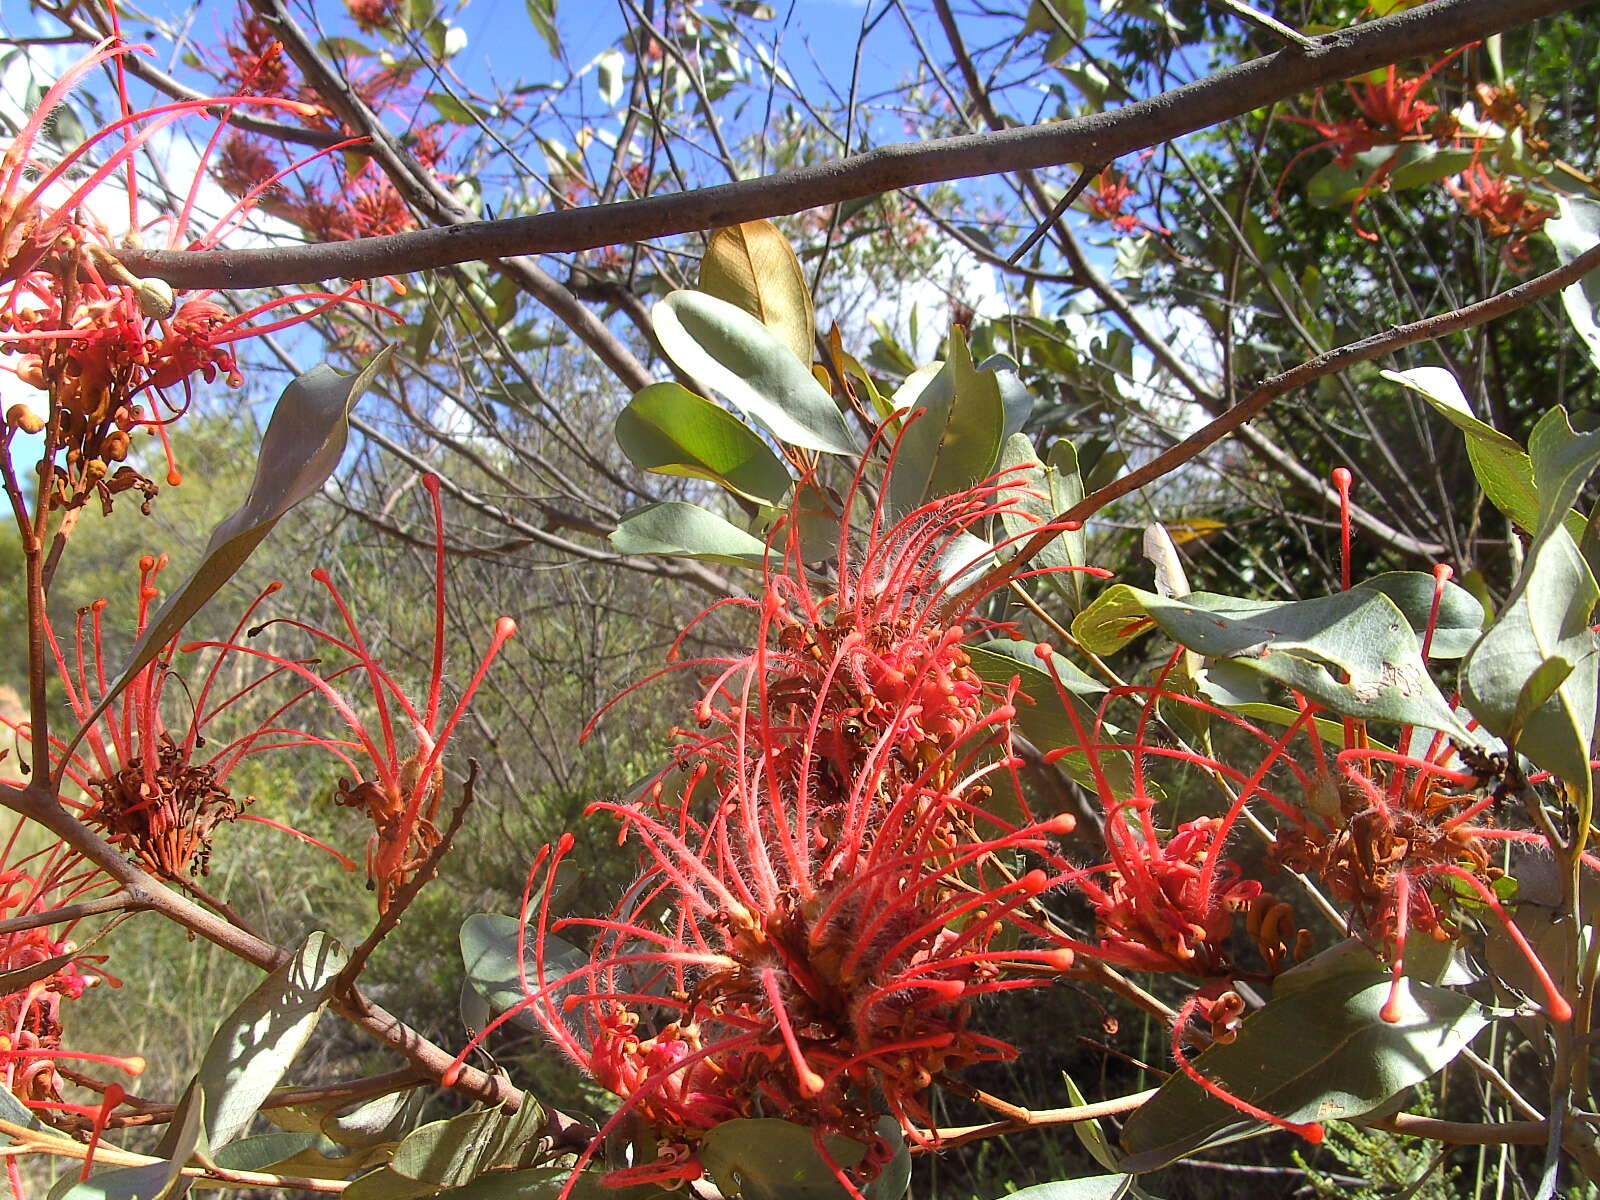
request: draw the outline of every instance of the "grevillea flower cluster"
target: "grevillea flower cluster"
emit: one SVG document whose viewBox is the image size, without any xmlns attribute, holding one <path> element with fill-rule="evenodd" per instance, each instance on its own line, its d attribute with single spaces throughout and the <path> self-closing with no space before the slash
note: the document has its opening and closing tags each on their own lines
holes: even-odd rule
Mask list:
<svg viewBox="0 0 1600 1200">
<path fill-rule="evenodd" d="M 396 186 L 374 162 L 356 152 L 343 158 L 330 151 L 358 148 L 365 139 L 354 137 L 296 161 L 276 139 L 233 128 L 221 141 L 214 177 L 232 196 L 249 197 L 262 212 L 290 223 L 321 242 L 405 232 L 417 222 Z M 334 113 L 302 77 L 266 20 L 243 5 L 231 29 L 224 34 L 223 55 L 212 67 L 221 83 L 236 94 L 293 103 L 288 112 L 299 124 L 321 133 L 339 135 L 344 131 Z M 362 57 L 350 56 L 340 63 L 341 75 L 354 94 L 373 112 L 402 112 L 409 126 L 423 94 L 411 85 L 412 68 L 397 64 L 370 69 Z M 437 173 L 448 139 L 440 124 L 415 126 L 406 135 L 408 150 L 423 169 Z M 386 29 L 395 23 L 399 6 L 387 0 L 366 0 L 347 4 L 353 21 L 364 30 Z M 315 164 L 323 168 L 319 177 L 308 170 Z"/>
<path fill-rule="evenodd" d="M 96 1110 L 62 1100 L 65 1063 L 105 1065 L 133 1076 L 144 1071 L 143 1060 L 68 1049 L 64 1044 L 67 1006 L 98 983 L 118 984 L 100 968 L 101 956 L 81 953 L 73 938 L 73 921 L 51 923 L 46 916 L 36 924 L 28 920 L 107 889 L 112 882 L 61 845 L 27 855 L 18 852 L 22 823 L 16 824 L 0 850 L 0 917 L 9 928 L 0 933 L 0 973 L 27 981 L 0 996 L 0 1084 L 23 1104 L 48 1116 L 53 1110 L 92 1117 Z"/>
<path fill-rule="evenodd" d="M 1503 255 L 1508 264 L 1520 269 L 1528 264 L 1527 241 L 1557 210 L 1518 183 L 1515 169 L 1494 166 L 1491 141 L 1515 134 L 1526 155 L 1537 159 L 1549 149 L 1528 109 L 1519 103 L 1514 87 L 1479 84 L 1475 92 L 1482 109 L 1482 125 L 1467 120 L 1470 107 L 1454 114 L 1421 97 L 1433 78 L 1459 55 L 1459 51 L 1436 62 L 1419 74 L 1409 76 L 1392 64 L 1377 78 L 1345 82 L 1345 90 L 1356 115 L 1346 118 L 1289 116 L 1281 118 L 1315 130 L 1323 139 L 1293 155 L 1279 179 L 1278 189 L 1299 160 L 1323 148 L 1335 150 L 1334 164 L 1348 168 L 1371 151 L 1390 149 L 1357 187 L 1351 209 L 1351 222 L 1360 237 L 1375 241 L 1376 235 L 1361 226 L 1357 213 L 1369 194 L 1387 189 L 1407 147 L 1426 146 L 1453 151 L 1468 147 L 1473 151 L 1468 168 L 1444 180 L 1445 190 L 1458 201 L 1463 211 L 1478 222 L 1490 237 L 1507 239 Z M 1318 103 L 1327 108 L 1326 94 L 1319 90 Z"/>
<path fill-rule="evenodd" d="M 1033 814 L 1022 790 L 1014 734 L 1017 688 L 984 682 L 971 665 L 970 646 L 1001 631 L 976 613 L 983 589 L 959 594 L 941 569 L 970 531 L 1020 507 L 1018 485 L 1002 476 L 892 520 L 876 509 L 862 546 L 842 527 L 835 576 L 821 584 L 802 563 L 798 522 L 790 523 L 758 596 L 719 602 L 754 614 L 757 635 L 749 652 L 676 664 L 701 673 L 704 689 L 663 770 L 631 801 L 594 804 L 637 851 L 643 872 L 607 916 L 557 918 L 548 905 L 570 837 L 542 851 L 529 878 L 527 1008 L 575 1063 L 624 1102 L 613 1121 L 637 1112 L 662 1139 L 657 1159 L 610 1175 L 613 1182 L 698 1178 L 697 1144 L 709 1129 L 730 1118 L 781 1114 L 823 1135 L 839 1134 L 867 1144 L 866 1175 L 888 1151 L 876 1129 L 888 1114 L 914 1143 L 932 1144 L 928 1089 L 974 1063 L 1011 1057 L 1012 1047 L 973 1028 L 974 1003 L 983 995 L 1050 984 L 1074 959 L 1041 922 L 1040 896 L 1078 875 L 1058 846 L 1073 817 Z M 551 968 L 561 934 L 587 944 L 582 966 Z"/>
<path fill-rule="evenodd" d="M 453 706 L 445 704 L 446 546 L 439 478 L 430 474 L 423 478 L 435 527 L 432 581 L 432 644 L 426 699 L 416 703 L 369 645 L 352 610 L 327 571 L 318 567 L 310 573 L 332 600 L 343 630 L 326 630 L 298 618 L 284 617 L 261 623 L 242 636 L 251 614 L 247 613 L 228 642 L 193 642 L 187 649 L 209 647 L 255 659 L 297 686 L 274 714 L 275 720 L 316 696 L 333 708 L 349 736 L 333 736 L 300 728 L 271 730 L 281 736 L 273 745 L 306 745 L 329 752 L 350 773 L 337 784 L 334 803 L 360 811 L 373 823 L 367 851 L 368 881 L 383 912 L 439 843 L 437 822 L 444 791 L 444 756 L 450 740 L 497 655 L 517 630 L 511 617 L 499 617 L 481 660 Z M 255 640 L 270 625 L 286 626 L 309 636 L 318 647 L 319 658 L 294 659 L 264 647 Z M 346 694 L 345 677 L 370 691 L 370 705 L 363 705 Z M 337 655 L 342 665 L 317 670 L 321 653 Z"/>
<path fill-rule="evenodd" d="M 213 839 L 222 826 L 241 818 L 277 828 L 305 841 L 312 839 L 273 820 L 246 811 L 255 797 L 233 793 L 229 777 L 246 757 L 293 743 L 295 732 L 276 727 L 282 708 L 225 740 L 208 741 L 205 732 L 233 714 L 256 685 L 218 695 L 228 654 L 225 648 L 191 686 L 180 678 L 175 637 L 117 693 L 107 664 L 122 660 L 148 627 L 159 592 L 156 581 L 167 563 L 164 555 L 140 559 L 136 616 L 126 641 L 114 640 L 109 650 L 103 618 L 110 605 L 104 599 L 78 611 L 68 638 L 46 623 L 46 641 L 69 710 L 84 734 L 72 743 L 52 735 L 51 759 L 57 780 L 70 786 L 61 799 L 80 819 L 158 878 L 182 881 L 208 872 Z M 33 740 L 29 724 L 0 716 L 23 744 Z M 277 590 L 275 585 L 259 595 L 235 627 L 241 632 L 260 602 Z M 173 721 L 174 693 L 179 694 L 186 719 Z"/>
<path fill-rule="evenodd" d="M 276 299 L 233 313 L 202 292 L 184 297 L 160 280 L 134 277 L 118 260 L 115 252 L 159 238 L 168 249 L 211 249 L 259 199 L 260 188 L 246 194 L 206 232 L 192 232 L 202 174 L 197 174 L 174 215 L 147 223 L 140 213 L 137 160 L 152 138 L 177 121 L 245 107 L 298 113 L 304 105 L 275 97 L 232 96 L 176 102 L 135 113 L 120 90 L 121 116 L 56 160 L 40 155 L 41 134 L 53 113 L 86 75 L 104 64 L 116 70 L 120 84 L 122 56 L 144 50 L 107 40 L 61 75 L 0 155 L 0 354 L 12 360 L 4 368 L 45 395 L 47 416 L 19 403 L 6 412 L 5 439 L 19 432 L 45 434 L 51 478 L 48 500 L 53 507 L 75 508 L 96 495 L 107 511 L 118 494 L 136 492 L 147 502 L 158 491 L 132 454 L 134 436 L 145 431 L 158 436 L 167 458 L 167 483 L 180 483 L 166 430 L 190 406 L 192 378 L 243 383 L 235 343 L 306 320 L 354 298 L 359 286 L 334 294 L 316 292 Z M 116 238 L 90 207 L 90 199 L 107 181 L 120 181 L 127 207 L 128 231 Z M 225 125 L 220 121 L 205 154 L 209 157 Z M 102 162 L 90 160 L 109 147 Z"/>
</svg>

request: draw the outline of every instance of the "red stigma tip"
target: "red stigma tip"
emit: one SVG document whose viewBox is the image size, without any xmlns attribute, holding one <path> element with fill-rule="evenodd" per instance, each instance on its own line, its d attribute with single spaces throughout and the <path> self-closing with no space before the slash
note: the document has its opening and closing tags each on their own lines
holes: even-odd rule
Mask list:
<svg viewBox="0 0 1600 1200">
<path fill-rule="evenodd" d="M 497 641 L 507 640 L 515 635 L 517 631 L 517 625 L 514 619 L 508 616 L 503 616 L 497 619 L 494 629 L 494 636 Z"/>
<path fill-rule="evenodd" d="M 1450 580 L 1454 574 L 1454 570 L 1449 564 L 1436 564 L 1433 570 L 1433 574 L 1436 580 L 1442 582 Z"/>
<path fill-rule="evenodd" d="M 1347 495 L 1352 485 L 1353 476 L 1350 470 L 1344 467 L 1336 467 L 1331 473 L 1331 479 L 1334 485 L 1342 494 Z"/>
<path fill-rule="evenodd" d="M 183 481 L 183 477 L 179 469 L 173 468 L 166 474 L 166 481 L 169 487 L 177 487 L 181 485 Z"/>
<path fill-rule="evenodd" d="M 1049 642 L 1040 642 L 1035 647 L 1034 654 L 1041 660 L 1049 658 L 1053 653 L 1053 648 Z"/>
</svg>

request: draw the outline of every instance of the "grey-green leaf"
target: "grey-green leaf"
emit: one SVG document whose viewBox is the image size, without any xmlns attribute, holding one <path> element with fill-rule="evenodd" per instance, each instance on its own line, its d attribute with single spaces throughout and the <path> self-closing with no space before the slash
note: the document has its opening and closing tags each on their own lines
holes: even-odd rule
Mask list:
<svg viewBox="0 0 1600 1200">
<path fill-rule="evenodd" d="M 1028 1187 L 1007 1195 L 1004 1200 L 1108 1200 L 1123 1200 L 1134 1186 L 1133 1175 L 1117 1173 L 1083 1177 L 1052 1182 Z"/>
<path fill-rule="evenodd" d="M 1430 573 L 1397 571 L 1384 573 L 1357 582 L 1353 587 L 1380 592 L 1389 597 L 1405 617 L 1420 639 L 1426 631 L 1430 616 L 1435 618 L 1428 654 L 1429 659 L 1461 658 L 1481 635 L 1485 614 L 1482 604 L 1465 588 L 1447 581 L 1440 593 L 1437 614 L 1432 613 L 1436 579 Z"/>
<path fill-rule="evenodd" d="M 908 423 L 888 486 L 891 509 L 904 515 L 929 500 L 973 486 L 992 473 L 999 456 L 1006 416 L 996 373 L 975 368 L 959 327 L 951 327 L 949 359 L 921 391 L 905 418 Z"/>
<path fill-rule="evenodd" d="M 847 1194 L 816 1147 L 811 1130 L 778 1118 L 732 1120 L 715 1126 L 704 1138 L 699 1149 L 699 1159 L 725 1196 L 749 1200 L 842 1200 Z M 865 1156 L 864 1145 L 835 1135 L 826 1139 L 828 1153 L 841 1168 L 851 1168 Z"/>
<path fill-rule="evenodd" d="M 1264 607 L 1227 597 L 1197 592 L 1181 600 L 1135 589 L 1136 597 L 1173 640 L 1208 657 L 1228 659 L 1275 680 L 1343 715 L 1427 727 L 1469 741 L 1471 736 L 1427 674 L 1416 635 L 1400 609 L 1383 593 L 1357 589 L 1298 602 Z"/>
<path fill-rule="evenodd" d="M 391 357 L 393 348 L 385 347 L 356 375 L 346 375 L 320 364 L 291 382 L 281 396 L 263 437 L 254 479 L 242 506 L 216 527 L 195 571 L 164 601 L 135 645 L 131 660 L 86 724 L 86 728 L 236 572 L 277 523 L 292 508 L 318 491 L 332 474 L 345 450 L 350 409 Z"/>
<path fill-rule="evenodd" d="M 857 454 L 858 446 L 832 397 L 775 333 L 755 317 L 735 305 L 698 291 L 680 290 L 659 301 L 652 310 L 652 326 L 667 356 L 684 372 L 718 393 L 781 441 L 797 447 L 844 455 Z"/>
<path fill-rule="evenodd" d="M 1544 223 L 1543 231 L 1551 241 L 1563 266 L 1600 243 L 1600 202 L 1582 196 L 1560 196 L 1558 200 L 1559 216 Z M 1570 321 L 1588 348 L 1592 361 L 1600 368 L 1600 272 L 1590 272 L 1582 280 L 1563 289 L 1562 301 Z"/>
<path fill-rule="evenodd" d="M 313 1134 L 278 1131 L 253 1136 L 235 1141 L 215 1152 L 211 1158 L 218 1166 L 235 1171 L 266 1171 L 318 1144 L 321 1140 Z"/>
<path fill-rule="evenodd" d="M 1517 526 L 1531 534 L 1538 528 L 1541 506 L 1531 458 L 1516 441 L 1476 417 L 1454 375 L 1441 367 L 1424 367 L 1400 372 L 1384 371 L 1380 374 L 1418 393 L 1436 411 L 1465 434 L 1468 457 L 1475 476 L 1486 497 Z M 1566 519 L 1573 537 L 1582 538 L 1583 515 L 1574 513 Z"/>
<path fill-rule="evenodd" d="M 705 508 L 683 501 L 667 501 L 642 508 L 625 516 L 608 540 L 619 553 L 691 558 L 739 566 L 759 566 L 766 560 L 767 544 Z"/>
<path fill-rule="evenodd" d="M 205 1101 L 207 1142 L 214 1149 L 225 1145 L 241 1133 L 303 1047 L 328 1001 L 330 985 L 348 960 L 342 948 L 324 932 L 310 934 L 289 960 L 275 970 L 226 1018 L 213 1037 L 200 1066 L 197 1080 Z"/>
<path fill-rule="evenodd" d="M 465 919 L 459 931 L 459 939 L 467 983 L 487 1004 L 491 1013 L 498 1014 L 514 1008 L 527 998 L 521 970 L 525 969 L 531 986 L 539 985 L 538 960 L 531 942 L 526 948 L 521 967 L 518 961 L 518 944 L 523 929 L 517 918 L 498 914 L 474 914 Z M 558 938 L 547 936 L 543 941 L 544 981 L 553 984 L 572 972 L 588 966 L 588 955 Z M 542 1028 L 532 1012 L 524 1009 L 510 1019 L 514 1024 L 536 1031 Z"/>
<path fill-rule="evenodd" d="M 758 435 L 725 409 L 674 382 L 660 382 L 640 390 L 616 418 L 615 432 L 618 445 L 635 465 L 655 473 L 704 479 L 721 484 L 740 496 L 775 507 L 788 492 L 792 480 L 780 459 Z"/>
<path fill-rule="evenodd" d="M 1193 1059 L 1194 1067 L 1235 1096 L 1284 1119 L 1297 1122 L 1353 1119 L 1371 1113 L 1400 1092 L 1430 1077 L 1454 1059 L 1486 1023 L 1487 1015 L 1474 1001 L 1450 989 L 1401 980 L 1399 1022 L 1386 1022 L 1381 1015 L 1391 987 L 1384 973 L 1339 973 L 1273 1001 L 1244 1020 L 1233 1042 L 1215 1044 Z M 1126 1123 L 1121 1140 L 1129 1155 L 1119 1166 L 1136 1174 L 1156 1169 L 1203 1148 L 1271 1129 L 1204 1091 L 1184 1073 L 1174 1073 Z"/>
<path fill-rule="evenodd" d="M 517 1111 L 508 1113 L 500 1109 L 474 1109 L 448 1120 L 433 1122 L 413 1131 L 400 1143 L 387 1165 L 354 1181 L 344 1194 L 355 1200 L 405 1200 L 464 1185 L 491 1169 L 526 1166 L 536 1154 L 545 1117 L 540 1107 L 529 1097 Z"/>
<path fill-rule="evenodd" d="M 1071 443 L 1060 438 L 1051 449 L 1049 466 L 1039 461 L 1031 441 L 1025 434 L 1014 434 L 1004 442 L 999 464 L 1019 490 L 1011 495 L 1013 510 L 1002 513 L 1002 523 L 1008 537 L 1020 539 L 1011 549 L 1019 551 L 1033 529 L 1072 507 L 1085 496 L 1075 454 Z M 1065 569 L 1084 566 L 1087 562 L 1085 535 L 1081 529 L 1059 533 L 1033 560 L 1034 568 L 1053 569 L 1046 579 L 1063 597 L 1074 612 L 1084 605 L 1084 576 L 1082 571 Z"/>
<path fill-rule="evenodd" d="M 204 1104 L 197 1081 L 186 1091 L 160 1144 L 154 1152 L 159 1161 L 132 1167 L 119 1167 L 93 1173 L 87 1180 L 76 1181 L 76 1173 L 64 1174 L 50 1190 L 49 1200 L 163 1200 L 174 1193 L 181 1182 L 181 1171 L 197 1148 L 204 1148 Z"/>
</svg>

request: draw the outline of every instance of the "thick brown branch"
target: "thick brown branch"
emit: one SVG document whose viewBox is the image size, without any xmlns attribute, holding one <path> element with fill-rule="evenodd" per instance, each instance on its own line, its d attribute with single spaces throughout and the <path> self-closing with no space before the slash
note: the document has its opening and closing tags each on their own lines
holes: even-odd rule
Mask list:
<svg viewBox="0 0 1600 1200">
<path fill-rule="evenodd" d="M 509 256 L 575 251 L 709 229 L 855 199 L 903 187 L 1061 164 L 1106 161 L 1239 116 L 1277 100 L 1405 59 L 1432 54 L 1581 5 L 1571 0 L 1438 0 L 1430 4 L 1315 38 L 1313 50 L 1288 49 L 1225 69 L 1197 82 L 1099 114 L 1016 129 L 880 147 L 859 155 L 779 174 L 691 191 L 489 222 L 475 222 L 378 238 L 301 247 L 205 252 L 128 251 L 121 257 L 132 270 L 185 287 L 235 288 L 383 276 Z"/>
</svg>

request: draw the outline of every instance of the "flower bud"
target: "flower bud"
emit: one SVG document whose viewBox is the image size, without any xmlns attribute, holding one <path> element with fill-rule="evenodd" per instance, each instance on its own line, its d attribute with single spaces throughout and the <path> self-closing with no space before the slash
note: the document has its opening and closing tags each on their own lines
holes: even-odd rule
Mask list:
<svg viewBox="0 0 1600 1200">
<path fill-rule="evenodd" d="M 16 402 L 6 412 L 6 422 L 8 426 L 27 434 L 37 434 L 45 427 L 45 421 L 41 416 L 25 404 Z"/>
<path fill-rule="evenodd" d="M 144 316 L 154 319 L 165 319 L 173 314 L 176 304 L 175 294 L 171 286 L 163 280 L 155 278 L 141 278 L 133 289 L 140 311 Z"/>
</svg>

